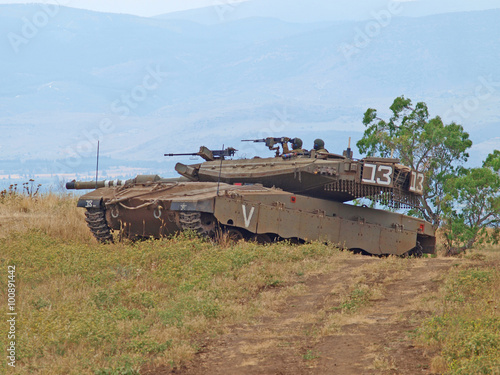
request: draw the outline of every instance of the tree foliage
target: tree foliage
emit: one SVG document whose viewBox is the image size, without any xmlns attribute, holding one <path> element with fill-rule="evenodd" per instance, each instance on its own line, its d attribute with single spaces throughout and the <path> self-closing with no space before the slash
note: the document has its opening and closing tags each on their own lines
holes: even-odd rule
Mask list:
<svg viewBox="0 0 500 375">
<path fill-rule="evenodd" d="M 473 143 L 461 125 L 454 123 L 445 125 L 439 116 L 430 119 L 427 105 L 422 101 L 413 106 L 410 99 L 401 96 L 395 99 L 390 108 L 392 115 L 388 121 L 377 117 L 377 110 L 370 108 L 365 112 L 363 122 L 366 128 L 364 135 L 357 145 L 361 152 L 369 156 L 394 157 L 399 158 L 403 164 L 425 173 L 427 182 L 421 202 L 420 208 L 410 213 L 423 218 L 432 223 L 436 229 L 440 224 L 446 193 L 444 189 L 444 184 L 450 177 L 455 175 L 462 164 L 469 156 L 467 151 Z"/>
<path fill-rule="evenodd" d="M 500 223 L 500 151 L 496 150 L 485 160 L 482 168 L 461 169 L 459 175 L 455 176 L 447 181 L 444 187 L 447 194 L 444 210 L 445 223 L 444 230 L 447 251 L 451 254 L 459 253 L 479 243 L 498 243 Z"/>
<path fill-rule="evenodd" d="M 484 163 L 483 167 L 491 168 L 494 172 L 499 173 L 500 173 L 500 151 L 498 150 L 494 150 L 494 152 L 488 155 L 488 156 Z"/>
</svg>

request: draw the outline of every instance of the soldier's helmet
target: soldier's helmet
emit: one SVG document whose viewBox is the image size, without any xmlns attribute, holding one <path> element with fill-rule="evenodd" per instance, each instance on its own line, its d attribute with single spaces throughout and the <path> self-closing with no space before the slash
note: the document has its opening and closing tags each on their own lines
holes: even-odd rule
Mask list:
<svg viewBox="0 0 500 375">
<path fill-rule="evenodd" d="M 302 140 L 299 138 L 293 138 L 292 141 L 292 147 L 294 150 L 297 149 L 301 149 L 303 144 Z"/>
<path fill-rule="evenodd" d="M 315 139 L 314 142 L 314 150 L 319 150 L 324 149 L 325 144 L 323 140 L 321 139 Z"/>
</svg>

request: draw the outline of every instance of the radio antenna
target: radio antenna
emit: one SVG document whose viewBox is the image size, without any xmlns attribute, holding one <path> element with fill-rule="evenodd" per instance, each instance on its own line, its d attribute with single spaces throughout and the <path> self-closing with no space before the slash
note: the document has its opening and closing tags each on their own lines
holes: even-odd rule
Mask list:
<svg viewBox="0 0 500 375">
<path fill-rule="evenodd" d="M 95 187 L 97 190 L 98 180 L 99 163 L 99 150 L 100 142 L 98 139 L 97 150 L 97 159 L 96 172 L 96 176 Z"/>
</svg>

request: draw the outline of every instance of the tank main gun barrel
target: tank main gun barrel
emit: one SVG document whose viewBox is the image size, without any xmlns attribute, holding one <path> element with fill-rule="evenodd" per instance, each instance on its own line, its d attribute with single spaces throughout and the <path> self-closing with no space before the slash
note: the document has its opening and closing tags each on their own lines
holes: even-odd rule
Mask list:
<svg viewBox="0 0 500 375">
<path fill-rule="evenodd" d="M 139 175 L 134 178 L 127 180 L 112 180 L 90 181 L 78 181 L 74 180 L 70 182 L 66 183 L 66 189 L 71 190 L 80 190 L 104 188 L 109 188 L 123 186 L 127 184 L 139 184 L 162 183 L 177 183 L 191 181 L 185 177 L 171 178 L 162 178 L 157 175 Z"/>
<path fill-rule="evenodd" d="M 124 185 L 126 181 L 118 180 L 112 180 L 90 181 L 79 181 L 73 180 L 73 181 L 66 183 L 66 189 L 71 190 L 79 190 L 94 189 L 106 187 L 113 187 L 120 186 Z"/>
</svg>

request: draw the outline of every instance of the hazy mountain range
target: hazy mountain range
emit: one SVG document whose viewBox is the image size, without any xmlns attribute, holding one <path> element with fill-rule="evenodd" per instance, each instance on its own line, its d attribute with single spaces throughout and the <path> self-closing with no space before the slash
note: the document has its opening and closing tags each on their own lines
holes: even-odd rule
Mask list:
<svg viewBox="0 0 500 375">
<path fill-rule="evenodd" d="M 101 141 L 102 174 L 125 177 L 138 173 L 157 173 L 172 177 L 175 161 L 191 161 L 186 159 L 164 160 L 164 152 L 196 152 L 201 144 L 214 148 L 232 145 L 240 150 L 240 156 L 271 155 L 269 151 L 252 143 L 240 143 L 241 139 L 283 135 L 301 137 L 310 149 L 314 138 L 322 137 L 331 151 L 341 152 L 351 136 L 354 144 L 363 135 L 362 116 L 367 107 L 377 108 L 384 117 L 394 97 L 403 95 L 428 104 L 433 115 L 440 115 L 446 120 L 462 123 L 475 143 L 471 155 L 471 164 L 478 165 L 488 152 L 500 148 L 500 10 L 449 13 L 415 17 L 405 17 L 410 3 L 389 6 L 385 5 L 366 12 L 366 20 L 349 21 L 318 19 L 304 13 L 304 22 L 291 22 L 273 18 L 280 8 L 271 8 L 266 17 L 255 17 L 251 11 L 242 11 L 244 4 L 227 10 L 220 18 L 222 8 L 214 9 L 218 22 L 206 22 L 206 9 L 183 12 L 155 18 L 148 18 L 38 5 L 0 5 L 0 130 L 0 176 L 32 173 L 69 177 L 76 172 L 81 176 L 94 173 L 97 138 Z"/>
<path fill-rule="evenodd" d="M 286 0 L 252 0 L 240 2 L 233 0 L 212 1 L 212 6 L 185 11 L 173 12 L 158 16 L 165 19 L 182 19 L 204 24 L 214 24 L 226 21 L 231 21 L 254 17 L 262 17 L 273 18 L 295 23 L 310 23 L 340 21 L 360 21 L 370 19 L 374 13 L 391 8 L 399 8 L 398 15 L 408 17 L 418 17 L 455 12 L 465 12 L 500 8 L 498 0 L 359 0 L 354 1 L 344 0 L 329 1 L 321 0 L 296 0 L 292 1 Z"/>
</svg>

